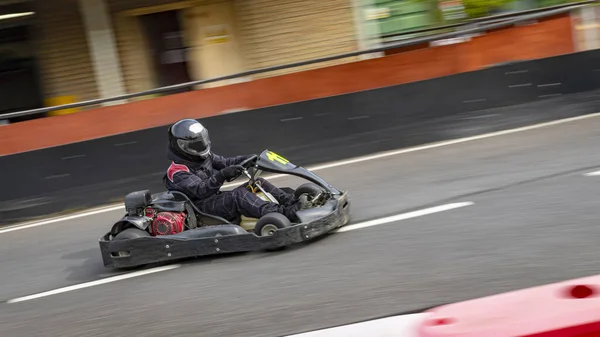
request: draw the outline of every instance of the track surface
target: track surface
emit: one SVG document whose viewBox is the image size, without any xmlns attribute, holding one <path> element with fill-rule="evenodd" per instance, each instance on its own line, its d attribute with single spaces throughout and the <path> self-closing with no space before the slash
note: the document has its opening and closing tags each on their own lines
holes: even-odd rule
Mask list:
<svg viewBox="0 0 600 337">
<path fill-rule="evenodd" d="M 597 274 L 599 225 L 598 194 L 600 178 L 583 174 L 600 169 L 600 118 L 596 117 L 549 127 L 405 154 L 323 170 L 317 173 L 340 188 L 351 190 L 353 223 L 454 202 L 472 201 L 473 205 L 448 211 L 336 234 L 310 244 L 272 254 L 249 254 L 185 262 L 180 268 L 23 302 L 0 304 L 0 327 L 3 335 L 14 337 L 23 336 L 271 336 L 286 335 L 561 280 Z M 101 264 L 97 241 L 121 212 L 108 212 L 78 219 L 0 234 L 0 297 L 2 301 L 115 275 Z M 276 179 L 277 184 L 297 184 L 298 180 Z"/>
</svg>

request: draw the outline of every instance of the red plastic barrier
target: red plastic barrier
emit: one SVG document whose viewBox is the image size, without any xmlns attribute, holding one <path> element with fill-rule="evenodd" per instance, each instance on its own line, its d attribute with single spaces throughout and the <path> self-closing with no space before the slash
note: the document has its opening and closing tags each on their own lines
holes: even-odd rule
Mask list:
<svg viewBox="0 0 600 337">
<path fill-rule="evenodd" d="M 600 275 L 594 276 L 510 292 L 442 306 L 428 311 L 428 318 L 417 327 L 417 336 L 422 337 L 600 337 Z"/>
</svg>

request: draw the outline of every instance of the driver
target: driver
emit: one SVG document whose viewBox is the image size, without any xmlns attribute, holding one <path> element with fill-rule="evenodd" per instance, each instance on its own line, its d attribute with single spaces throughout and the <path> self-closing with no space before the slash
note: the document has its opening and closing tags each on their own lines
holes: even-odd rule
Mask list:
<svg viewBox="0 0 600 337">
<path fill-rule="evenodd" d="M 238 165 L 251 156 L 224 157 L 211 152 L 211 143 L 207 129 L 200 123 L 193 119 L 183 119 L 172 125 L 168 130 L 169 144 L 167 150 L 167 158 L 172 161 L 163 180 L 167 189 L 185 193 L 202 212 L 222 217 L 229 221 L 234 221 L 240 214 L 248 217 L 259 218 L 268 213 L 274 212 L 283 214 L 292 221 L 298 220 L 295 212 L 306 207 L 306 199 L 302 197 L 299 200 L 263 179 L 258 178 L 264 190 L 272 194 L 280 204 L 265 201 L 249 191 L 244 184 L 230 191 L 219 191 L 225 181 L 235 178 L 243 172 L 243 168 Z"/>
</svg>

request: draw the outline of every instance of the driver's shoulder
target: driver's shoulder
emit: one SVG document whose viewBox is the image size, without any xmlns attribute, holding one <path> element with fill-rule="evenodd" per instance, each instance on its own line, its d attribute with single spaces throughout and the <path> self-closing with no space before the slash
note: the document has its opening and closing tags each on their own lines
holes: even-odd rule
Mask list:
<svg viewBox="0 0 600 337">
<path fill-rule="evenodd" d="M 178 163 L 174 161 L 172 161 L 169 167 L 168 167 L 166 175 L 168 179 L 172 182 L 174 181 L 175 174 L 179 173 L 188 174 L 193 174 L 194 172 L 193 168 L 190 167 L 182 163 Z"/>
</svg>

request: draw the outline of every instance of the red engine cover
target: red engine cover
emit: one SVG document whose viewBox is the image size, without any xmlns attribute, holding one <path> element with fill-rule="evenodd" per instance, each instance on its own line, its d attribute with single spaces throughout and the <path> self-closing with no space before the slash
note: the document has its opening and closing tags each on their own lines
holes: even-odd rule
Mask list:
<svg viewBox="0 0 600 337">
<path fill-rule="evenodd" d="M 170 235 L 178 233 L 184 230 L 185 213 L 160 212 L 153 221 L 151 227 L 151 232 L 153 236 L 162 235 Z"/>
</svg>

